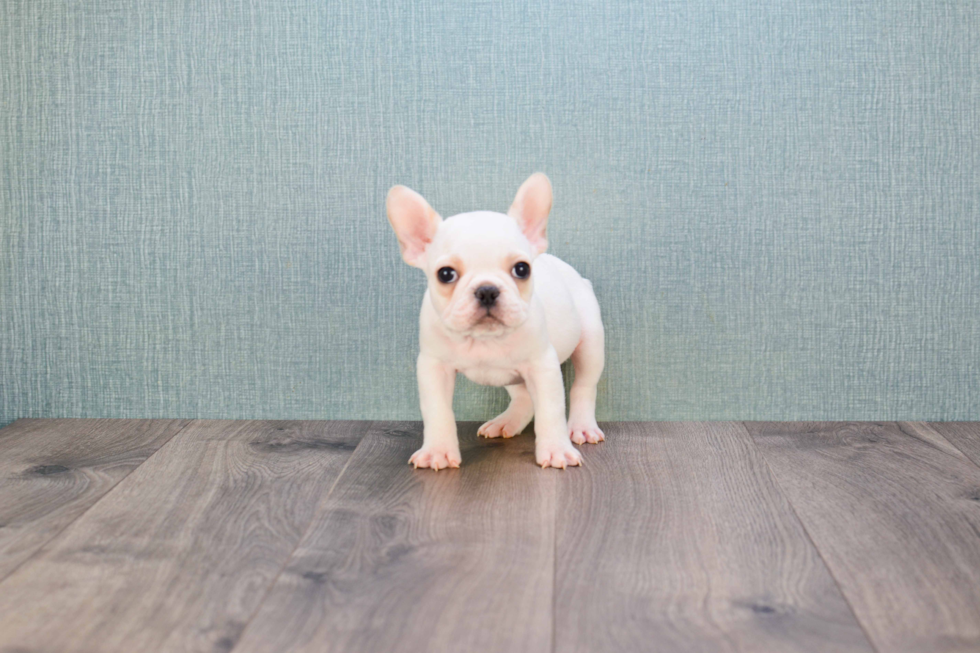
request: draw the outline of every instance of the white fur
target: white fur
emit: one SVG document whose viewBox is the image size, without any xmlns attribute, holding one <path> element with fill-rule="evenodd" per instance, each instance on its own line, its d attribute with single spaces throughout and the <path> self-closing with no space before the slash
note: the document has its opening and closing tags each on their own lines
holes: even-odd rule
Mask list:
<svg viewBox="0 0 980 653">
<path fill-rule="evenodd" d="M 417 370 L 424 429 L 423 445 L 409 460 L 418 467 L 456 467 L 461 463 L 452 400 L 456 372 L 483 385 L 505 386 L 512 399 L 508 409 L 480 427 L 479 434 L 488 437 L 511 437 L 521 432 L 535 416 L 536 460 L 543 468 L 581 464 L 581 455 L 571 444 L 595 443 L 605 439 L 594 418 L 596 386 L 604 364 L 603 331 L 599 307 L 590 282 L 557 257 L 543 253 L 547 246 L 546 227 L 552 199 L 550 181 L 539 172 L 523 183 L 507 215 L 488 211 L 465 213 L 442 220 L 420 195 L 401 185 L 390 190 L 386 209 L 407 263 L 425 270 L 429 284 L 422 303 L 420 318 L 420 349 Z M 570 395 L 571 410 L 567 422 L 560 364 L 571 357 L 576 376 Z M 482 307 L 475 294 L 476 289 L 490 284 L 500 290 L 491 308 Z M 511 271 L 517 261 L 531 264 L 530 279 L 519 281 Z M 459 276 L 451 285 L 441 282 L 436 275 L 443 267 L 452 267 Z"/>
</svg>

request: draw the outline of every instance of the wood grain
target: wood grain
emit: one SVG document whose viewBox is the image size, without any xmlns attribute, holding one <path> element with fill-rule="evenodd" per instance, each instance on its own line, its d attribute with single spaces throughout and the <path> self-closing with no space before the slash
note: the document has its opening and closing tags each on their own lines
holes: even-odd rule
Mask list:
<svg viewBox="0 0 980 653">
<path fill-rule="evenodd" d="M 414 651 L 869 651 L 869 638 L 880 651 L 980 651 L 980 477 L 976 423 L 616 423 L 604 425 L 609 441 L 584 448 L 585 467 L 562 472 L 535 467 L 531 433 L 511 440 L 476 440 L 476 424 L 460 425 L 464 463 L 460 470 L 414 470 L 405 462 L 421 440 L 419 423 L 81 420 L 23 420 L 0 431 L 0 569 L 9 573 L 0 583 L 0 651 Z"/>
<path fill-rule="evenodd" d="M 194 421 L 45 548 L 0 584 L 0 650 L 79 651 L 230 651 L 312 519 L 316 504 L 327 495 L 369 422 L 240 422 Z"/>
<path fill-rule="evenodd" d="M 559 475 L 575 475 L 578 471 L 540 470 L 534 463 L 533 436 L 476 441 L 476 424 L 460 424 L 462 468 L 442 471 L 415 470 L 405 462 L 422 441 L 420 423 L 386 424 L 365 437 L 324 508 L 240 642 L 235 653 L 279 651 L 551 651 L 555 484 Z"/>
<path fill-rule="evenodd" d="M 980 467 L 980 422 L 937 422 L 928 424 L 929 427 L 935 430 L 947 439 L 975 463 Z"/>
<path fill-rule="evenodd" d="M 583 473 L 560 477 L 556 564 L 555 651 L 869 651 L 873 650 L 821 559 L 741 424 L 719 423 L 622 423 L 606 425 L 607 442 L 590 449 Z"/>
<path fill-rule="evenodd" d="M 162 446 L 188 422 L 184 420 L 22 419 L 0 430 L 0 579 L 4 578 L 31 556 L 42 546 L 87 510 L 129 473 Z"/>
<path fill-rule="evenodd" d="M 875 645 L 882 651 L 935 652 L 980 651 L 980 469 L 933 430 L 912 424 L 882 423 L 750 423 L 746 425 Z"/>
</svg>

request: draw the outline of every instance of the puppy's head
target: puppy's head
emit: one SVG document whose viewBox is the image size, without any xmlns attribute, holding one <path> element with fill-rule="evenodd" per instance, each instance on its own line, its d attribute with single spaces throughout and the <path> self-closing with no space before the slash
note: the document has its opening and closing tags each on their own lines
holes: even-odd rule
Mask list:
<svg viewBox="0 0 980 653">
<path fill-rule="evenodd" d="M 546 226 L 552 203 L 551 183 L 543 173 L 535 173 L 522 184 L 507 214 L 484 211 L 459 214 L 443 220 L 419 194 L 404 186 L 395 186 L 387 194 L 387 216 L 396 234 L 405 262 L 424 271 L 427 276 L 431 300 L 443 323 L 452 331 L 476 337 L 490 337 L 502 335 L 521 325 L 527 318 L 534 280 L 534 258 L 547 249 Z"/>
</svg>

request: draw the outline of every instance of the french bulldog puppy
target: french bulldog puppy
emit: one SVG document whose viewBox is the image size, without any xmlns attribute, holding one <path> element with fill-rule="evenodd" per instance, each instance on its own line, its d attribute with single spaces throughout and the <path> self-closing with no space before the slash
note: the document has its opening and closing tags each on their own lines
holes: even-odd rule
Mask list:
<svg viewBox="0 0 980 653">
<path fill-rule="evenodd" d="M 462 213 L 443 220 L 418 193 L 402 185 L 392 187 L 387 196 L 387 216 L 396 234 L 405 263 L 423 270 L 429 280 L 420 313 L 420 353 L 417 360 L 417 374 L 423 423 L 423 446 L 409 458 L 412 465 L 436 470 L 460 466 L 461 458 L 452 403 L 456 373 L 461 373 L 478 384 L 506 387 L 511 403 L 502 414 L 482 425 L 477 433 L 488 438 L 509 438 L 523 431 L 534 416 L 536 462 L 544 468 L 581 465 L 581 455 L 572 444 L 597 443 L 605 439 L 595 420 L 596 387 L 604 365 L 604 329 L 592 284 L 564 262 L 548 254 L 546 226 L 553 201 L 550 179 L 538 172 L 523 182 L 507 214 L 485 211 Z M 576 374 L 570 394 L 570 413 L 566 422 L 563 379 L 560 364 L 571 356 Z"/>
</svg>

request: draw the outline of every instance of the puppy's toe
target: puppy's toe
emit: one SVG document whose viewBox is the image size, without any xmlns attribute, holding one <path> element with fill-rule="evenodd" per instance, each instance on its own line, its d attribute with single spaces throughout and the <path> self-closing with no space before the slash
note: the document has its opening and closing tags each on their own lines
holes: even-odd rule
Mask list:
<svg viewBox="0 0 980 653">
<path fill-rule="evenodd" d="M 433 456 L 431 451 L 420 450 L 414 453 L 408 462 L 416 468 L 431 468 L 433 463 Z"/>
<path fill-rule="evenodd" d="M 436 471 L 450 467 L 457 468 L 461 465 L 461 458 L 458 452 L 443 448 L 432 446 L 434 447 L 424 447 L 415 452 L 410 458 L 408 462 L 416 468 L 430 468 Z"/>
<path fill-rule="evenodd" d="M 585 430 L 585 437 L 587 443 L 594 444 L 605 440 L 604 433 L 597 426 Z"/>
<path fill-rule="evenodd" d="M 503 436 L 503 428 L 504 424 L 498 417 L 485 423 L 478 429 L 477 434 L 487 438 L 495 438 Z"/>
<path fill-rule="evenodd" d="M 604 432 L 594 423 L 590 425 L 569 425 L 570 440 L 576 444 L 582 444 L 586 443 L 595 444 L 605 440 Z"/>
<path fill-rule="evenodd" d="M 518 434 L 521 429 L 520 425 L 504 415 L 501 415 L 485 423 L 478 429 L 477 434 L 487 438 L 498 438 L 496 437 L 511 438 Z"/>
<path fill-rule="evenodd" d="M 551 467 L 564 469 L 569 466 L 580 466 L 582 461 L 581 455 L 568 441 L 544 445 L 541 445 L 536 448 L 536 459 L 538 464 L 543 468 Z"/>
</svg>

